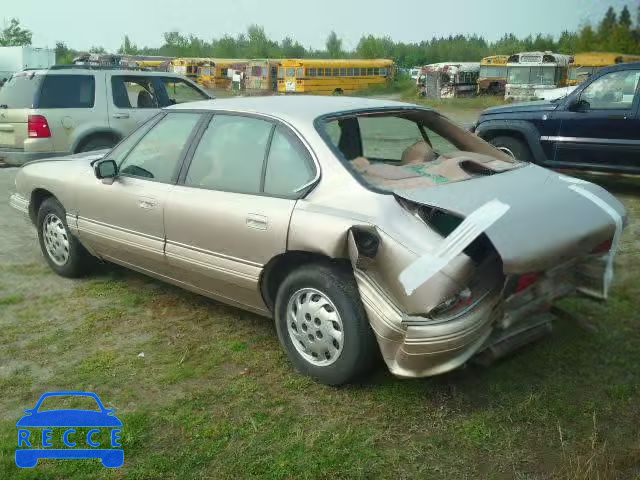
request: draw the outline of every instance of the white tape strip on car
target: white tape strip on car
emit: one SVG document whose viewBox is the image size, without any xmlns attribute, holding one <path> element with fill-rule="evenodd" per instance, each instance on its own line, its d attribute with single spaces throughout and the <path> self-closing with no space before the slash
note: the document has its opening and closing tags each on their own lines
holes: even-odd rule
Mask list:
<svg viewBox="0 0 640 480">
<path fill-rule="evenodd" d="M 411 295 L 415 290 L 443 268 L 456 257 L 475 239 L 508 211 L 510 206 L 495 199 L 486 203 L 470 214 L 438 245 L 433 253 L 423 255 L 403 270 L 399 275 L 399 279 L 407 294 Z"/>
<path fill-rule="evenodd" d="M 596 195 L 582 187 L 575 185 L 570 185 L 568 188 L 572 190 L 591 201 L 607 213 L 613 220 L 615 224 L 615 230 L 613 239 L 607 262 L 604 278 L 604 297 L 606 298 L 608 295 L 609 288 L 613 279 L 613 263 L 615 255 L 616 255 L 623 227 L 623 221 L 621 216 L 613 207 Z"/>
</svg>

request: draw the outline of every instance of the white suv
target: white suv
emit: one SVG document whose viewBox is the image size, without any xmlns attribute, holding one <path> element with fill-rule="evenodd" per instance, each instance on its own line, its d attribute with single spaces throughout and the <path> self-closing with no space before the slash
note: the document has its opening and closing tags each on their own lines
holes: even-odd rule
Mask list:
<svg viewBox="0 0 640 480">
<path fill-rule="evenodd" d="M 46 70 L 28 70 L 14 74 L 0 90 L 0 160 L 11 165 L 20 165 L 32 160 L 112 147 L 140 124 L 158 112 L 160 108 L 174 104 L 212 98 L 208 93 L 186 78 L 172 73 L 114 69 L 104 69 L 75 66 L 71 68 L 53 67 Z"/>
</svg>

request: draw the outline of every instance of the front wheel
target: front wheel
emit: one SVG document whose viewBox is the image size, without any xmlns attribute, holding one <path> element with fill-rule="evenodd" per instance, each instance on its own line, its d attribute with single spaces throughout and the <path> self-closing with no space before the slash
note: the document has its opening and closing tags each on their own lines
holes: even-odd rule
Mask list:
<svg viewBox="0 0 640 480">
<path fill-rule="evenodd" d="M 497 136 L 489 141 L 493 146 L 516 159 L 527 162 L 532 162 L 533 158 L 527 144 L 521 140 L 517 138 L 509 136 Z"/>
<path fill-rule="evenodd" d="M 378 347 L 361 302 L 356 283 L 350 270 L 343 266 L 321 263 L 304 266 L 292 272 L 285 280 L 278 291 L 275 308 L 276 327 L 279 339 L 291 361 L 300 372 L 313 378 L 324 384 L 337 385 L 348 383 L 374 366 L 376 362 Z"/>
<path fill-rule="evenodd" d="M 91 256 L 71 233 L 66 222 L 66 212 L 61 204 L 55 198 L 51 197 L 45 200 L 39 208 L 37 220 L 37 228 L 40 246 L 44 256 L 52 270 L 63 277 L 74 278 L 82 276 L 88 269 L 92 262 Z"/>
</svg>

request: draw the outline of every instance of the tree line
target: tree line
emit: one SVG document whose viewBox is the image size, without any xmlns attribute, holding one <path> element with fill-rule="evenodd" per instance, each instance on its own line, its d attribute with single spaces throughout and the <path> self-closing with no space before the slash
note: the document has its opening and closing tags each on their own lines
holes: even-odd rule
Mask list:
<svg viewBox="0 0 640 480">
<path fill-rule="evenodd" d="M 489 42 L 479 35 L 453 35 L 445 37 L 436 37 L 416 43 L 396 42 L 388 36 L 363 35 L 354 50 L 345 50 L 342 39 L 333 31 L 329 32 L 324 49 L 307 48 L 289 36 L 279 41 L 269 38 L 261 25 L 251 25 L 246 32 L 234 36 L 227 34 L 209 41 L 190 34 L 184 34 L 177 31 L 164 32 L 162 45 L 158 47 L 137 46 L 126 34 L 117 53 L 136 55 L 154 55 L 178 57 L 252 58 L 391 58 L 399 65 L 407 67 L 445 61 L 477 61 L 485 56 L 497 54 L 510 54 L 522 51 L 547 50 L 571 54 L 587 51 L 606 51 L 622 53 L 640 53 L 640 5 L 633 22 L 629 9 L 625 6 L 618 12 L 611 6 L 597 25 L 585 24 L 576 32 L 564 31 L 557 37 L 539 34 L 520 38 L 510 32 L 497 41 Z M 32 34 L 29 30 L 21 27 L 18 19 L 13 19 L 0 33 L 0 45 L 31 45 Z M 56 58 L 58 63 L 70 63 L 80 51 L 69 48 L 64 42 L 56 42 Z M 103 53 L 106 49 L 94 45 L 87 50 L 93 53 Z"/>
</svg>

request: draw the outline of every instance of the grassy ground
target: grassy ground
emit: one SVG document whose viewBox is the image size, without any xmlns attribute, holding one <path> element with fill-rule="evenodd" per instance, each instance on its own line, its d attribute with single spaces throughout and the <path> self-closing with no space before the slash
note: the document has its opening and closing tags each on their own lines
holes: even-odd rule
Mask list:
<svg viewBox="0 0 640 480">
<path fill-rule="evenodd" d="M 471 366 L 443 376 L 415 381 L 398 381 L 381 368 L 358 385 L 335 389 L 318 385 L 294 372 L 278 344 L 273 326 L 268 320 L 219 304 L 119 268 L 103 268 L 87 279 L 75 281 L 59 279 L 48 270 L 37 250 L 32 229 L 1 205 L 0 218 L 3 249 L 0 258 L 0 478 L 271 478 L 420 478 L 569 479 L 640 478 L 640 337 L 638 303 L 640 292 L 640 244 L 637 238 L 640 214 L 639 183 L 624 179 L 609 182 L 630 210 L 630 220 L 616 264 L 617 278 L 610 303 L 602 304 L 583 299 L 564 300 L 560 305 L 566 313 L 553 336 L 487 369 Z M 126 464 L 120 469 L 107 470 L 96 460 L 44 460 L 33 470 L 20 470 L 13 463 L 18 434 L 15 424 L 25 408 L 32 408 L 42 392 L 66 389 L 95 391 L 124 423 L 122 438 Z M 0 170 L 1 188 L 7 190 L 12 182 L 11 170 Z"/>
</svg>

